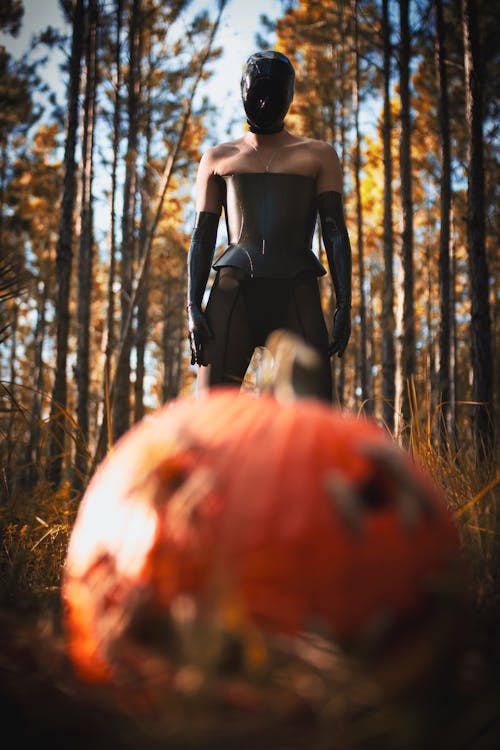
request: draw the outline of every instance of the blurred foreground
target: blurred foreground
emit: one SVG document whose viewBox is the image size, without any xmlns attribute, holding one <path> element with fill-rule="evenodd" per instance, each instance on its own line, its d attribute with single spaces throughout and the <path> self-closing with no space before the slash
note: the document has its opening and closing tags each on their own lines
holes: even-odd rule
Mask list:
<svg viewBox="0 0 500 750">
<path fill-rule="evenodd" d="M 453 457 L 436 451 L 424 431 L 412 427 L 410 449 L 445 493 L 447 503 L 456 520 L 462 547 L 471 575 L 463 580 L 464 606 L 452 622 L 424 618 L 394 646 L 366 659 L 359 651 L 349 656 L 319 633 L 305 632 L 296 636 L 219 630 L 191 633 L 186 611 L 177 663 L 157 657 L 151 648 L 145 664 L 140 689 L 125 693 L 112 684 L 84 684 L 77 677 L 67 655 L 61 606 L 61 575 L 80 500 L 67 487 L 55 495 L 46 484 L 30 497 L 12 498 L 2 511 L 3 549 L 5 553 L 0 604 L 0 701 L 4 734 L 12 737 L 15 748 L 31 748 L 37 745 L 78 750 L 160 750 L 379 750 L 496 750 L 500 745 L 500 657 L 499 514 L 494 492 L 498 485 L 493 466 L 478 465 L 463 451 Z M 417 669 L 431 644 L 443 643 L 443 633 L 449 634 L 449 640 L 432 660 L 432 672 Z M 138 653 L 127 651 L 130 641 L 123 639 L 109 656 L 135 660 Z"/>
<path fill-rule="evenodd" d="M 446 750 L 493 750 L 500 747 L 500 646 L 498 638 L 499 613 L 492 610 L 476 615 L 457 659 L 442 665 L 429 684 L 419 686 L 407 694 L 383 695 L 376 683 L 331 649 L 324 653 L 319 644 L 301 642 L 296 650 L 276 648 L 267 684 L 250 684 L 239 677 L 237 665 L 219 677 L 219 689 L 212 692 L 209 700 L 197 686 L 196 675 L 186 672 L 183 680 L 155 713 L 144 712 L 144 707 L 120 705 L 110 689 L 85 685 L 77 680 L 66 657 L 60 627 L 57 596 L 26 612 L 2 611 L 0 616 L 1 640 L 1 697 L 3 734 L 18 748 L 41 746 L 79 750 L 137 750 L 233 750 L 289 750 L 359 750 L 363 749 L 412 750 L 423 748 Z M 323 679 L 327 665 L 329 674 L 328 693 Z"/>
</svg>

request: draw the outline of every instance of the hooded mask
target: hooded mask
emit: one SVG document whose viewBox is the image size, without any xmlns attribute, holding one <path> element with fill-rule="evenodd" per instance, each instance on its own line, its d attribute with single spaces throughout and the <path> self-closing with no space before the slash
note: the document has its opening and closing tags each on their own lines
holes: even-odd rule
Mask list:
<svg viewBox="0 0 500 750">
<path fill-rule="evenodd" d="M 284 126 L 284 119 L 293 99 L 295 75 L 293 67 L 286 56 L 276 51 L 267 51 L 253 54 L 246 62 L 241 81 L 241 91 L 243 103 L 250 131 L 259 134 L 271 134 L 281 131 Z"/>
</svg>

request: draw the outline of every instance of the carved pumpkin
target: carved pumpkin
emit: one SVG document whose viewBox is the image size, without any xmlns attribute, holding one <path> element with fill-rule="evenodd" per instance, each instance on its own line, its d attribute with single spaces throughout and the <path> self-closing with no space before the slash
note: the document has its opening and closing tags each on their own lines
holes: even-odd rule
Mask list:
<svg viewBox="0 0 500 750">
<path fill-rule="evenodd" d="M 155 659 L 175 659 L 175 646 L 168 639 L 169 623 L 180 616 L 230 627 L 235 618 L 268 632 L 289 633 L 318 629 L 342 647 L 360 650 L 380 627 L 387 642 L 437 608 L 440 582 L 446 586 L 460 553 L 454 523 L 434 485 L 373 422 L 338 411 L 311 399 L 282 404 L 272 396 L 219 389 L 205 395 L 174 401 L 138 424 L 122 438 L 96 472 L 83 498 L 68 550 L 63 589 L 70 656 L 85 679 L 114 683 L 146 675 Z"/>
</svg>

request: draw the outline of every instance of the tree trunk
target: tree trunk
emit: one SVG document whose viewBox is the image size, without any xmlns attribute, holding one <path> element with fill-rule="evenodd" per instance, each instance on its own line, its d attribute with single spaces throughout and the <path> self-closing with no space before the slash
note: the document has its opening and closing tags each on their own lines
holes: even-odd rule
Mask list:
<svg viewBox="0 0 500 750">
<path fill-rule="evenodd" d="M 355 73 L 353 79 L 353 102 L 355 129 L 354 164 L 354 171 L 357 217 L 357 244 L 358 264 L 360 332 L 358 365 L 359 381 L 361 392 L 361 403 L 366 405 L 366 411 L 371 411 L 371 402 L 368 398 L 367 355 L 367 331 L 366 314 L 363 227 L 363 211 L 361 195 L 361 153 L 360 144 L 361 138 L 359 124 L 359 94 L 360 80 L 358 38 L 358 0 L 353 0 L 352 8 L 354 29 L 353 34 L 354 40 L 353 61 Z"/>
<path fill-rule="evenodd" d="M 468 146 L 467 150 L 468 174 L 467 236 L 470 290 L 471 298 L 471 360 L 473 375 L 473 399 L 475 403 L 473 415 L 474 437 L 479 457 L 484 458 L 488 453 L 493 441 L 493 375 L 488 275 L 485 242 L 485 215 L 484 192 L 482 89 L 482 74 L 480 65 L 479 41 L 476 0 L 462 0 L 462 14 L 464 50 L 466 116 Z"/>
<path fill-rule="evenodd" d="M 454 222 L 454 209 L 452 202 L 450 218 L 450 235 L 451 239 L 450 248 L 450 415 L 451 434 L 455 443 L 458 437 L 457 422 L 457 405 L 458 399 L 457 386 L 457 348 L 458 344 L 457 335 L 456 298 L 455 288 L 457 271 L 456 268 L 456 256 Z"/>
<path fill-rule="evenodd" d="M 82 185 L 81 208 L 81 226 L 78 259 L 77 338 L 77 360 L 76 373 L 77 395 L 77 419 L 80 431 L 75 460 L 76 476 L 76 484 L 82 485 L 87 469 L 89 426 L 89 402 L 90 322 L 90 307 L 92 276 L 94 234 L 93 223 L 93 199 L 92 194 L 93 172 L 93 156 L 96 94 L 96 45 L 98 14 L 97 0 L 89 0 L 86 45 L 86 78 L 84 108 L 82 150 Z"/>
<path fill-rule="evenodd" d="M 1 152 L 0 159 L 0 248 L 5 248 L 4 231 L 5 194 L 7 183 L 7 171 L 9 155 L 9 137 L 7 133 L 4 142 L 0 143 Z"/>
<path fill-rule="evenodd" d="M 399 60 L 401 112 L 400 164 L 401 196 L 403 221 L 401 250 L 404 278 L 403 320 L 402 341 L 402 411 L 403 421 L 408 425 L 410 421 L 410 407 L 408 386 L 415 373 L 415 342 L 414 297 L 413 246 L 413 208 L 412 185 L 411 140 L 411 120 L 409 78 L 410 53 L 409 0 L 400 0 L 400 30 L 401 36 Z"/>
<path fill-rule="evenodd" d="M 347 103 L 351 94 L 351 88 L 349 84 L 345 79 L 346 75 L 346 63 L 349 56 L 349 52 L 347 48 L 348 43 L 346 40 L 346 44 L 342 44 L 339 51 L 340 63 L 340 84 L 341 94 L 339 118 L 339 136 L 341 148 L 341 158 L 340 156 L 342 174 L 344 177 L 346 170 L 347 138 L 347 128 L 346 115 Z M 345 362 L 347 356 L 352 356 L 348 347 L 345 354 L 342 358 L 333 357 L 331 366 L 332 372 L 332 383 L 333 401 L 341 405 L 344 403 L 345 380 Z M 344 39 L 348 40 L 348 28 L 349 24 L 348 15 L 346 18 L 344 3 L 340 4 L 340 22 L 343 33 Z"/>
<path fill-rule="evenodd" d="M 440 311 L 439 344 L 438 401 L 441 405 L 440 434 L 444 440 L 450 433 L 450 399 L 451 395 L 450 382 L 450 333 L 451 317 L 450 284 L 450 247 L 451 237 L 450 228 L 451 206 L 451 156 L 448 81 L 446 65 L 445 30 L 442 0 L 435 0 L 436 30 L 436 65 L 439 89 L 438 112 L 439 133 L 441 153 L 440 197 L 439 273 L 439 295 Z"/>
<path fill-rule="evenodd" d="M 147 343 L 148 326 L 149 274 L 149 252 L 146 261 L 146 265 L 137 295 L 136 340 L 136 374 L 134 386 L 134 422 L 138 422 L 144 415 L 144 393 L 145 355 Z M 150 204 L 153 198 L 153 182 L 151 178 L 151 169 L 152 107 L 150 92 L 153 67 L 149 49 L 149 70 L 146 84 L 147 90 L 145 107 L 146 111 L 145 116 L 146 120 L 144 137 L 146 143 L 145 164 L 141 187 L 141 218 L 139 230 L 139 248 L 141 257 L 146 250 L 151 220 Z"/>
<path fill-rule="evenodd" d="M 162 391 L 161 393 L 162 403 L 166 403 L 172 396 L 172 366 L 173 362 L 171 357 L 170 344 L 172 337 L 172 326 L 171 305 L 170 301 L 171 295 L 171 280 L 166 279 L 163 292 L 163 319 L 161 343 L 163 370 Z"/>
<path fill-rule="evenodd" d="M 111 372 L 112 358 L 115 345 L 115 295 L 114 288 L 116 273 L 116 251 L 117 241 L 116 237 L 117 219 L 116 203 L 117 199 L 118 165 L 120 142 L 121 120 L 121 89 L 122 85 L 121 62 L 122 42 L 121 37 L 123 13 L 123 0 L 116 0 L 115 70 L 113 108 L 112 153 L 111 174 L 109 249 L 108 284 L 106 325 L 104 337 L 104 349 L 103 386 L 102 390 L 104 397 L 99 409 L 97 423 L 97 434 L 103 433 L 103 439 L 102 443 L 107 442 L 109 447 L 112 436 L 110 426 L 112 417 L 109 399 L 109 388 L 111 380 Z M 103 457 L 99 454 L 99 460 Z"/>
<path fill-rule="evenodd" d="M 64 178 L 59 233 L 56 251 L 56 293 L 55 308 L 56 330 L 56 366 L 51 408 L 52 428 L 49 452 L 50 458 L 49 477 L 57 487 L 61 481 L 63 461 L 65 436 L 64 418 L 60 410 L 67 406 L 67 376 L 66 372 L 70 315 L 69 310 L 69 302 L 72 262 L 73 218 L 76 192 L 75 175 L 76 171 L 75 152 L 78 124 L 81 65 L 83 42 L 83 0 L 73 0 L 73 30 L 68 89 L 68 117 L 64 161 Z"/>
<path fill-rule="evenodd" d="M 128 326 L 128 322 L 132 291 L 135 232 L 134 226 L 137 179 L 137 161 L 139 130 L 139 112 L 141 92 L 140 64 L 142 53 L 142 4 L 141 0 L 133 0 L 130 14 L 129 31 L 129 67 L 127 83 L 128 95 L 127 99 L 128 137 L 123 198 L 121 256 L 120 336 L 123 340 L 123 344 L 120 364 L 116 376 L 116 388 L 113 409 L 113 436 L 115 441 L 130 427 L 130 358 L 132 342 L 132 332 Z"/>
<path fill-rule="evenodd" d="M 426 367 L 427 377 L 424 386 L 427 404 L 432 404 L 436 391 L 436 362 L 435 341 L 432 317 L 432 310 L 434 302 L 432 292 L 433 288 L 432 247 L 431 232 L 428 228 L 424 251 L 425 257 L 426 291 L 426 342 L 427 360 Z M 430 211 L 428 210 L 427 227 L 431 227 L 431 220 Z"/>
<path fill-rule="evenodd" d="M 144 387 L 145 365 L 145 355 L 147 342 L 148 326 L 149 272 L 149 260 L 146 260 L 146 266 L 137 296 L 136 341 L 136 373 L 134 387 L 134 422 L 138 422 L 144 415 Z M 143 204 L 144 217 L 148 213 L 146 205 Z"/>
<path fill-rule="evenodd" d="M 33 379 L 34 387 L 30 418 L 30 437 L 27 456 L 27 465 L 26 480 L 28 485 L 32 486 L 36 483 L 41 456 L 40 431 L 42 412 L 43 376 L 43 351 L 46 329 L 46 309 L 48 292 L 46 282 L 40 281 L 41 288 L 38 300 L 37 317 L 34 335 L 34 366 Z"/>
<path fill-rule="evenodd" d="M 167 281 L 164 288 L 164 322 L 162 332 L 162 345 L 163 367 L 162 401 L 165 402 L 177 396 L 179 392 L 182 356 L 182 345 L 185 339 L 184 332 L 184 320 L 183 301 L 185 297 L 185 278 L 183 274 L 177 281 L 173 280 Z"/>
<path fill-rule="evenodd" d="M 392 156 L 391 150 L 392 122 L 390 95 L 391 82 L 390 78 L 391 70 L 391 30 L 388 11 L 388 0 L 383 0 L 382 30 L 383 38 L 383 86 L 384 92 L 383 125 L 384 194 L 383 233 L 383 255 L 384 261 L 382 303 L 382 417 L 388 429 L 392 432 L 394 428 L 395 390 L 395 358 L 394 335 L 395 331 L 393 262 L 394 250 L 393 225 Z"/>
<path fill-rule="evenodd" d="M 8 379 L 9 385 L 8 412 L 9 416 L 8 419 L 7 428 L 4 433 L 5 449 L 7 454 L 6 458 L 2 463 L 2 482 L 4 486 L 5 496 L 9 498 L 13 494 L 16 478 L 16 474 L 13 470 L 14 444 L 15 421 L 16 417 L 19 413 L 18 405 L 16 381 L 17 365 L 17 342 L 19 318 L 19 311 L 18 304 L 15 302 L 12 312 L 12 322 L 10 356 L 9 374 Z"/>
</svg>

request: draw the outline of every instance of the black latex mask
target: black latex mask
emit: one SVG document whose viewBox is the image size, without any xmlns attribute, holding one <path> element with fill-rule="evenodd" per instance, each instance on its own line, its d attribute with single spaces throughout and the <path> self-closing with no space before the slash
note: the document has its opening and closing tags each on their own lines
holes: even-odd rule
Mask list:
<svg viewBox="0 0 500 750">
<path fill-rule="evenodd" d="M 253 54 L 248 60 L 243 71 L 241 82 L 241 93 L 248 124 L 251 131 L 258 134 L 271 134 L 281 131 L 284 126 L 284 120 L 293 98 L 295 76 L 293 67 L 287 57 L 279 52 L 268 51 Z"/>
</svg>

